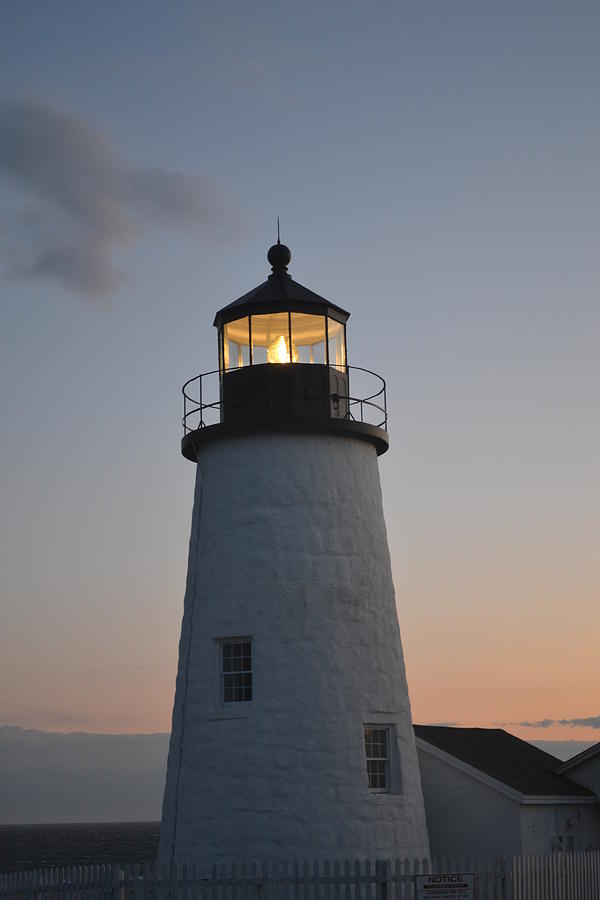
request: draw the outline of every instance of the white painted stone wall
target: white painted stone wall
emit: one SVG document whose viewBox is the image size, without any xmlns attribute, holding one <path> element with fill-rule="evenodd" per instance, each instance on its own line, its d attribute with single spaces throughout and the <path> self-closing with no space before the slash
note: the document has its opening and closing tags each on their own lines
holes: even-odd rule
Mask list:
<svg viewBox="0 0 600 900">
<path fill-rule="evenodd" d="M 159 856 L 162 862 L 194 858 L 208 866 L 215 860 L 384 858 L 429 855 L 428 839 L 382 507 L 377 458 L 373 446 L 352 436 L 270 434 L 222 439 L 202 449 L 198 465 L 185 602 Z M 221 704 L 219 689 L 219 638 L 251 636 L 254 656 L 254 696 L 251 704 Z M 367 787 L 363 727 L 366 722 L 391 725 L 394 736 L 394 791 L 375 795 Z"/>
<path fill-rule="evenodd" d="M 470 856 L 486 858 L 502 854 L 521 854 L 521 831 L 520 806 L 518 802 L 500 793 L 493 788 L 476 780 L 470 775 L 457 769 L 423 749 L 419 748 L 419 758 L 432 855 L 435 859 L 444 856 Z"/>
</svg>

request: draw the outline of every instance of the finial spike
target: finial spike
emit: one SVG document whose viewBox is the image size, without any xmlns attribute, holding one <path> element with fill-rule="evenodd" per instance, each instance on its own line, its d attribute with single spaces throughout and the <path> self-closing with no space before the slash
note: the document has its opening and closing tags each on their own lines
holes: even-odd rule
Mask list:
<svg viewBox="0 0 600 900">
<path fill-rule="evenodd" d="M 280 227 L 279 216 L 277 216 L 277 243 L 280 244 Z"/>
</svg>

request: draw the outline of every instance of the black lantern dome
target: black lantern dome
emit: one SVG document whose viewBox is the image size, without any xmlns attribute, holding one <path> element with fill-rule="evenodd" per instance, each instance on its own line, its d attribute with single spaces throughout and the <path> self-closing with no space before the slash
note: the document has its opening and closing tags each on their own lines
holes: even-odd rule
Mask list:
<svg viewBox="0 0 600 900">
<path fill-rule="evenodd" d="M 364 404 L 371 402 L 372 396 L 358 401 L 350 396 L 346 343 L 346 324 L 350 313 L 293 280 L 287 270 L 291 257 L 290 249 L 278 241 L 266 254 L 273 270 L 266 281 L 218 311 L 213 320 L 218 332 L 219 362 L 219 402 L 206 404 L 200 375 L 200 394 L 195 411 L 200 413 L 200 428 L 191 429 L 188 422 L 194 409 L 184 410 L 184 455 L 195 460 L 197 441 L 211 439 L 224 432 L 256 430 L 301 431 L 337 431 L 349 428 L 374 442 L 380 454 L 387 448 L 384 382 L 373 396 L 383 396 L 383 406 L 374 403 L 375 409 L 384 416 L 375 426 L 364 422 Z M 219 409 L 219 421 L 213 426 L 204 421 L 203 409 Z M 184 386 L 184 396 L 193 404 L 189 387 L 198 379 L 193 379 Z"/>
<path fill-rule="evenodd" d="M 288 265 L 291 260 L 291 252 L 287 246 L 281 244 L 279 240 L 278 240 L 277 244 L 273 245 L 269 250 L 267 254 L 267 258 L 272 267 L 273 271 L 283 269 L 287 270 Z"/>
<path fill-rule="evenodd" d="M 272 267 L 272 273 L 266 281 L 217 312 L 213 324 L 220 329 L 222 325 L 248 315 L 284 311 L 302 312 L 317 315 L 331 315 L 335 320 L 345 324 L 350 313 L 293 280 L 287 270 L 291 257 L 291 252 L 287 246 L 277 243 L 269 249 L 267 257 Z"/>
</svg>

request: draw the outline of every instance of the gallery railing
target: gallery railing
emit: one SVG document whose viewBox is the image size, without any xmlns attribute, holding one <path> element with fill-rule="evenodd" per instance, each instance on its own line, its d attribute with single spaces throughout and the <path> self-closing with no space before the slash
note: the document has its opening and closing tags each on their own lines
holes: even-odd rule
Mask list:
<svg viewBox="0 0 600 900">
<path fill-rule="evenodd" d="M 386 384 L 383 378 L 369 369 L 348 365 L 347 369 L 353 391 L 347 395 L 332 393 L 331 397 L 339 407 L 347 410 L 344 418 L 387 430 L 387 407 Z M 237 367 L 227 369 L 222 373 L 218 370 L 203 373 L 188 380 L 183 386 L 184 410 L 182 422 L 185 436 L 189 432 L 220 423 L 222 402 L 221 395 L 221 379 L 231 372 L 237 371 Z"/>
</svg>

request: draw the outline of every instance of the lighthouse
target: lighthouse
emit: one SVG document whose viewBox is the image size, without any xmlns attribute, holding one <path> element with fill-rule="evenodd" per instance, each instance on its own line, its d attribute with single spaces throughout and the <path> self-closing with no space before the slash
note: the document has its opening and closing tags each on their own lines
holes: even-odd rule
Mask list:
<svg viewBox="0 0 600 900">
<path fill-rule="evenodd" d="M 385 382 L 374 373 L 348 365 L 347 311 L 296 282 L 288 272 L 291 251 L 278 241 L 267 253 L 272 272 L 263 284 L 216 312 L 219 369 L 190 380 L 184 387 L 183 456 L 197 466 L 187 579 L 159 851 L 161 863 L 194 861 L 207 868 L 218 861 L 361 859 L 429 856 L 428 838 L 382 505 L 377 457 L 388 450 Z"/>
</svg>

